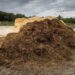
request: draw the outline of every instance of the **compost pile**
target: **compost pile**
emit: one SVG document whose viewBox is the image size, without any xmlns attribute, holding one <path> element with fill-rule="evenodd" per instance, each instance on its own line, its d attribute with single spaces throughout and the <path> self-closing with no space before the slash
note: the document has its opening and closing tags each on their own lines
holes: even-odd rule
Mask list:
<svg viewBox="0 0 75 75">
<path fill-rule="evenodd" d="M 50 19 L 45 19 L 45 20 L 37 22 L 37 21 L 30 23 L 28 23 L 21 28 L 19 33 L 14 33 L 8 34 L 4 41 L 2 45 L 2 48 L 0 50 L 0 62 L 1 64 L 5 63 L 10 64 L 13 62 L 14 64 L 16 63 L 17 65 L 17 63 L 21 64 L 23 63 L 27 63 L 27 61 L 33 61 L 41 63 L 40 62 L 56 61 L 60 61 L 60 62 L 64 60 L 64 61 L 71 60 L 72 50 L 74 50 L 75 48 L 75 34 L 74 36 L 75 32 L 72 29 L 63 24 L 60 20 L 56 19 L 48 20 Z"/>
</svg>

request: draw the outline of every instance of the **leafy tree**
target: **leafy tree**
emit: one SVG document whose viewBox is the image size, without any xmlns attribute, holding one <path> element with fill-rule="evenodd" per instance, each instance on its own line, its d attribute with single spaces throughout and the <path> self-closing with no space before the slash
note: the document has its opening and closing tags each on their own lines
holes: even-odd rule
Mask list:
<svg viewBox="0 0 75 75">
<path fill-rule="evenodd" d="M 60 14 L 57 18 L 61 20 L 62 18 L 62 16 Z"/>
<path fill-rule="evenodd" d="M 21 14 L 16 14 L 16 15 L 12 13 L 8 13 L 6 12 L 0 11 L 0 21 L 13 21 L 17 18 L 22 18 L 23 17 L 27 18 L 25 15 Z"/>
</svg>

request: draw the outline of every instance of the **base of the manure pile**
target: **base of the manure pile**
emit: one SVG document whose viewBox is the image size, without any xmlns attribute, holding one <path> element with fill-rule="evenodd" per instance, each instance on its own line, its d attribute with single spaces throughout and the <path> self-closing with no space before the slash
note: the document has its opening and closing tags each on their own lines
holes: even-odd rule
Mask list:
<svg viewBox="0 0 75 75">
<path fill-rule="evenodd" d="M 40 66 L 33 64 L 35 65 L 31 65 L 27 64 L 28 65 L 24 68 L 21 67 L 19 68 L 12 67 L 8 68 L 4 67 L 0 67 L 0 75 L 75 75 L 75 61 L 72 62 L 72 61 L 68 62 L 62 62 L 61 66 L 60 64 L 54 65 L 50 66 L 52 65 L 44 66 Z"/>
</svg>

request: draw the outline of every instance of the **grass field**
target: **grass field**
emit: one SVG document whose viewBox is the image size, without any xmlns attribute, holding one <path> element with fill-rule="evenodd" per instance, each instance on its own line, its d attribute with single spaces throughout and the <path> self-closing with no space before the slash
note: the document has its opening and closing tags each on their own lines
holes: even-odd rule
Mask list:
<svg viewBox="0 0 75 75">
<path fill-rule="evenodd" d="M 0 26 L 13 26 L 14 24 L 14 22 L 3 21 L 2 23 L 0 20 Z"/>
<path fill-rule="evenodd" d="M 73 23 L 65 23 L 70 27 L 75 28 L 75 24 Z"/>
</svg>

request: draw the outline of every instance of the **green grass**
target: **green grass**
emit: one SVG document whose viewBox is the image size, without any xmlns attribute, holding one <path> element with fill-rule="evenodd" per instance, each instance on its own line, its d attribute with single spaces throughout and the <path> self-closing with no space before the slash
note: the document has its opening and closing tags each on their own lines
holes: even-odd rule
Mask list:
<svg viewBox="0 0 75 75">
<path fill-rule="evenodd" d="M 73 23 L 65 23 L 70 27 L 74 27 L 75 29 L 75 24 Z"/>
<path fill-rule="evenodd" d="M 14 24 L 14 22 L 3 21 L 1 22 L 0 20 L 0 26 L 13 26 Z"/>
</svg>

